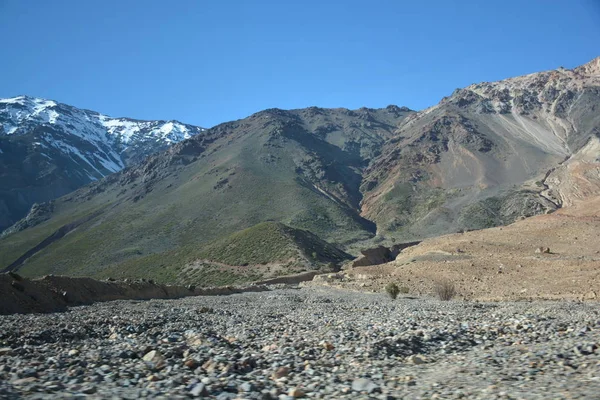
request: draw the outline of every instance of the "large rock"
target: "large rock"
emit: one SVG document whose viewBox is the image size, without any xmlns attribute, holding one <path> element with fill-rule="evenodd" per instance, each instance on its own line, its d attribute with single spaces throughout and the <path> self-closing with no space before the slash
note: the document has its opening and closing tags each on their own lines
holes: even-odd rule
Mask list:
<svg viewBox="0 0 600 400">
<path fill-rule="evenodd" d="M 384 246 L 379 246 L 375 248 L 361 250 L 362 256 L 352 262 L 352 267 L 358 267 L 383 264 L 395 260 L 398 255 L 403 249 L 419 244 L 419 241 L 414 241 L 400 244 L 396 244 L 389 248 Z"/>
</svg>

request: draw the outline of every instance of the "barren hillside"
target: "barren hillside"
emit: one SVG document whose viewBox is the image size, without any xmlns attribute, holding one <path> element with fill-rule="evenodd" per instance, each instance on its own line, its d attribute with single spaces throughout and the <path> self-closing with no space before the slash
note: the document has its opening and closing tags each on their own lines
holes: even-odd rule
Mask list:
<svg viewBox="0 0 600 400">
<path fill-rule="evenodd" d="M 359 267 L 346 271 L 343 280 L 335 280 L 334 284 L 349 288 L 380 291 L 389 282 L 395 282 L 408 288 L 415 295 L 432 294 L 435 281 L 448 280 L 456 285 L 460 297 L 482 300 L 535 299 L 598 299 L 600 293 L 600 196 L 560 210 L 552 214 L 536 216 L 522 220 L 508 226 L 448 235 L 426 240 L 416 246 L 405 249 L 393 262 L 377 266 Z M 549 249 L 549 253 L 544 252 L 544 248 Z"/>
</svg>

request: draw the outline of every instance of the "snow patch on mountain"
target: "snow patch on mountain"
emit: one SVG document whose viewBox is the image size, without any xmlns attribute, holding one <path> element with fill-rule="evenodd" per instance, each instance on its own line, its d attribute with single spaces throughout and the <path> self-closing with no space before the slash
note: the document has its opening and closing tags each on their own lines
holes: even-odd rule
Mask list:
<svg viewBox="0 0 600 400">
<path fill-rule="evenodd" d="M 143 121 L 126 118 L 114 118 L 95 112 L 81 109 L 53 101 L 25 96 L 19 96 L 14 98 L 0 99 L 0 135 L 23 135 L 33 133 L 36 141 L 32 145 L 42 147 L 53 147 L 74 160 L 83 161 L 82 167 L 90 178 L 95 180 L 124 168 L 131 151 L 137 151 L 139 156 L 143 156 L 201 133 L 204 129 L 174 121 Z"/>
</svg>

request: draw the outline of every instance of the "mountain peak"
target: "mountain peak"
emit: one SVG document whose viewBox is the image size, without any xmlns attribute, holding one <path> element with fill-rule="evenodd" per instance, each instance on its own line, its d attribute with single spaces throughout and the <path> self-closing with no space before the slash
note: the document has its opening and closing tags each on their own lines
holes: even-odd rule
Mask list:
<svg viewBox="0 0 600 400">
<path fill-rule="evenodd" d="M 600 75 L 600 56 L 595 58 L 589 62 L 576 68 L 575 67 L 575 71 L 585 75 Z"/>
<path fill-rule="evenodd" d="M 6 105 L 13 104 L 17 104 L 23 106 L 28 106 L 36 108 L 42 108 L 53 107 L 57 105 L 55 101 L 24 95 L 20 95 L 15 97 L 3 99 L 0 99 L 0 104 L 4 104 Z"/>
<path fill-rule="evenodd" d="M 34 202 L 40 203 L 50 200 L 137 162 L 151 154 L 164 150 L 169 146 L 201 133 L 204 129 L 174 121 L 145 121 L 126 118 L 112 118 L 97 112 L 78 108 L 51 100 L 23 95 L 0 100 L 0 154 L 4 154 L 0 161 L 4 182 L 35 182 L 29 186 L 19 186 L 18 190 L 0 193 L 0 204 L 10 204 L 0 211 L 0 231 L 25 215 Z"/>
</svg>

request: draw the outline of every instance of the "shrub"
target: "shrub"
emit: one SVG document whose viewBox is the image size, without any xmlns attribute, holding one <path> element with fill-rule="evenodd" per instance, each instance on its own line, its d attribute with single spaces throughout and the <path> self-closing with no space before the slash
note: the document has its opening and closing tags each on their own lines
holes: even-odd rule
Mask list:
<svg viewBox="0 0 600 400">
<path fill-rule="evenodd" d="M 326 270 L 330 272 L 339 272 L 340 270 L 340 266 L 334 262 L 329 262 L 327 265 Z"/>
<path fill-rule="evenodd" d="M 389 283 L 385 288 L 386 292 L 387 292 L 391 299 L 396 299 L 399 293 L 400 293 L 400 289 L 396 283 Z"/>
<path fill-rule="evenodd" d="M 434 288 L 435 293 L 440 300 L 444 301 L 448 301 L 452 299 L 456 294 L 456 289 L 454 283 L 449 280 L 441 280 L 435 283 Z"/>
</svg>

